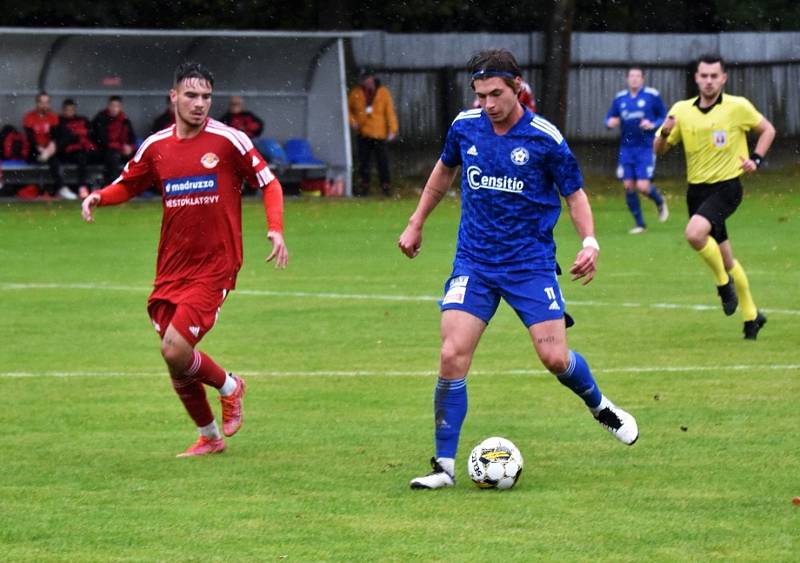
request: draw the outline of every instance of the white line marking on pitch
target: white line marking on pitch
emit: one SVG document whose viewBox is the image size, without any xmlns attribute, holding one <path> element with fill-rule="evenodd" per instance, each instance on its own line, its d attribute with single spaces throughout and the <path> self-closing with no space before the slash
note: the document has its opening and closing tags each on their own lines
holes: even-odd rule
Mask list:
<svg viewBox="0 0 800 563">
<path fill-rule="evenodd" d="M 774 365 L 745 365 L 711 366 L 625 367 L 592 369 L 594 373 L 613 374 L 689 373 L 702 372 L 720 372 L 754 370 L 774 370 L 787 371 L 800 370 L 800 364 L 778 364 Z M 276 378 L 287 377 L 433 377 L 439 372 L 432 370 L 403 371 L 347 370 L 291 371 L 250 372 L 246 371 L 236 372 L 248 377 L 272 377 Z M 85 377 L 166 377 L 166 372 L 83 371 L 51 371 L 29 372 L 0 372 L 0 378 L 21 378 L 44 377 L 62 378 Z M 529 375 L 550 375 L 545 369 L 511 369 L 507 370 L 472 370 L 470 375 L 498 375 L 502 376 Z"/>
<path fill-rule="evenodd" d="M 396 301 L 413 302 L 435 302 L 440 298 L 436 296 L 419 296 L 351 293 L 284 291 L 237 289 L 236 294 L 251 296 L 287 297 L 350 300 Z M 116 291 L 148 292 L 150 288 L 124 285 L 81 283 L 62 284 L 54 283 L 0 283 L 1 290 L 58 289 Z M 719 311 L 719 305 L 661 303 L 641 303 L 631 302 L 615 303 L 600 301 L 594 301 L 568 300 L 568 305 L 575 306 L 617 307 L 705 311 Z M 791 315 L 800 315 L 800 310 L 794 309 L 760 308 L 764 313 Z"/>
</svg>

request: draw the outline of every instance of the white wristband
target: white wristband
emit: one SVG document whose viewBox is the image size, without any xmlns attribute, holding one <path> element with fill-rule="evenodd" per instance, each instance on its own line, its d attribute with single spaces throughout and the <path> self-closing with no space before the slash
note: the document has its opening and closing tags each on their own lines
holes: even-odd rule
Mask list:
<svg viewBox="0 0 800 563">
<path fill-rule="evenodd" d="M 584 239 L 582 244 L 583 248 L 589 247 L 593 248 L 599 252 L 600 248 L 597 240 L 592 236 L 588 236 Z"/>
</svg>

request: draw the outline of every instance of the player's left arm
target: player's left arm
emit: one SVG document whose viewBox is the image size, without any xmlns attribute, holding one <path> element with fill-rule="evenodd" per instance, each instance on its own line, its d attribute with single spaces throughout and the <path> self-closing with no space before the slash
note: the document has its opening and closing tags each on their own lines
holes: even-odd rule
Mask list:
<svg viewBox="0 0 800 563">
<path fill-rule="evenodd" d="M 570 269 L 572 276 L 572 281 L 582 279 L 582 285 L 588 284 L 594 277 L 596 270 L 596 264 L 599 253 L 599 246 L 594 236 L 594 226 L 591 208 L 585 191 L 581 188 L 565 197 L 568 207 L 570 216 L 577 232 L 582 241 L 582 248 L 578 253 L 575 260 Z"/>
<path fill-rule="evenodd" d="M 762 117 L 758 124 L 751 129 L 758 136 L 756 146 L 747 159 L 740 157 L 742 164 L 741 166 L 744 171 L 750 173 L 755 172 L 765 157 L 771 146 L 776 135 L 776 131 L 773 125 L 767 119 Z"/>
<path fill-rule="evenodd" d="M 548 167 L 553 177 L 561 195 L 567 203 L 571 219 L 582 242 L 582 248 L 578 253 L 570 269 L 573 281 L 581 279 L 584 286 L 594 278 L 599 250 L 599 246 L 594 236 L 594 225 L 592 213 L 588 198 L 583 188 L 583 178 L 577 161 L 564 139 L 559 136 L 555 138 L 547 159 Z"/>
<path fill-rule="evenodd" d="M 246 151 L 244 154 L 236 152 L 239 157 L 239 169 L 248 184 L 261 188 L 268 226 L 268 238 L 272 244 L 272 250 L 266 259 L 267 263 L 274 260 L 276 268 L 285 268 L 288 263 L 288 250 L 284 238 L 283 215 L 283 193 L 281 184 L 269 168 L 264 158 L 253 145 L 249 138 L 243 133 L 238 133 L 237 138 Z"/>
<path fill-rule="evenodd" d="M 272 250 L 266 259 L 267 263 L 275 259 L 275 267 L 283 269 L 287 266 L 289 257 L 287 248 L 283 234 L 283 197 L 282 186 L 276 177 L 262 189 L 263 199 L 268 225 L 268 238 L 272 244 Z"/>
</svg>

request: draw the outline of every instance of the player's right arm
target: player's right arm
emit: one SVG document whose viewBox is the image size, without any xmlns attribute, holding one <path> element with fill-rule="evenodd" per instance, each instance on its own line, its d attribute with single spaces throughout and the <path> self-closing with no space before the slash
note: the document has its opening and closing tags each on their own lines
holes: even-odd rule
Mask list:
<svg viewBox="0 0 800 563">
<path fill-rule="evenodd" d="M 84 199 L 82 205 L 82 218 L 87 222 L 93 222 L 93 208 L 97 206 L 118 205 L 129 200 L 143 192 L 154 184 L 154 178 L 152 174 L 152 166 L 148 150 L 149 146 L 147 140 L 135 155 L 125 166 L 120 176 L 110 184 L 102 189 L 94 192 Z"/>
<path fill-rule="evenodd" d="M 399 238 L 398 245 L 401 251 L 409 258 L 413 258 L 419 254 L 422 241 L 422 229 L 427 218 L 447 192 L 453 181 L 457 167 L 447 167 L 440 158 L 434 167 L 422 193 L 416 209 L 410 218 L 407 226 Z"/>
<path fill-rule="evenodd" d="M 618 127 L 620 123 L 619 111 L 617 106 L 617 102 L 616 97 L 607 114 L 605 119 L 605 123 L 607 128 L 612 129 Z"/>
</svg>

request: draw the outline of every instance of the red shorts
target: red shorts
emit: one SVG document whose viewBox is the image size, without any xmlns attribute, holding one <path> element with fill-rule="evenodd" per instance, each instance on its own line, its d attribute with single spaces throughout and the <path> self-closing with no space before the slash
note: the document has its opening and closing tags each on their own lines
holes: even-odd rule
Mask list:
<svg viewBox="0 0 800 563">
<path fill-rule="evenodd" d="M 148 301 L 148 313 L 156 330 L 162 338 L 170 324 L 194 347 L 213 327 L 218 318 L 220 309 L 228 293 L 228 289 L 214 289 L 201 284 L 194 284 L 175 290 L 166 292 L 162 289 L 153 292 Z"/>
</svg>

